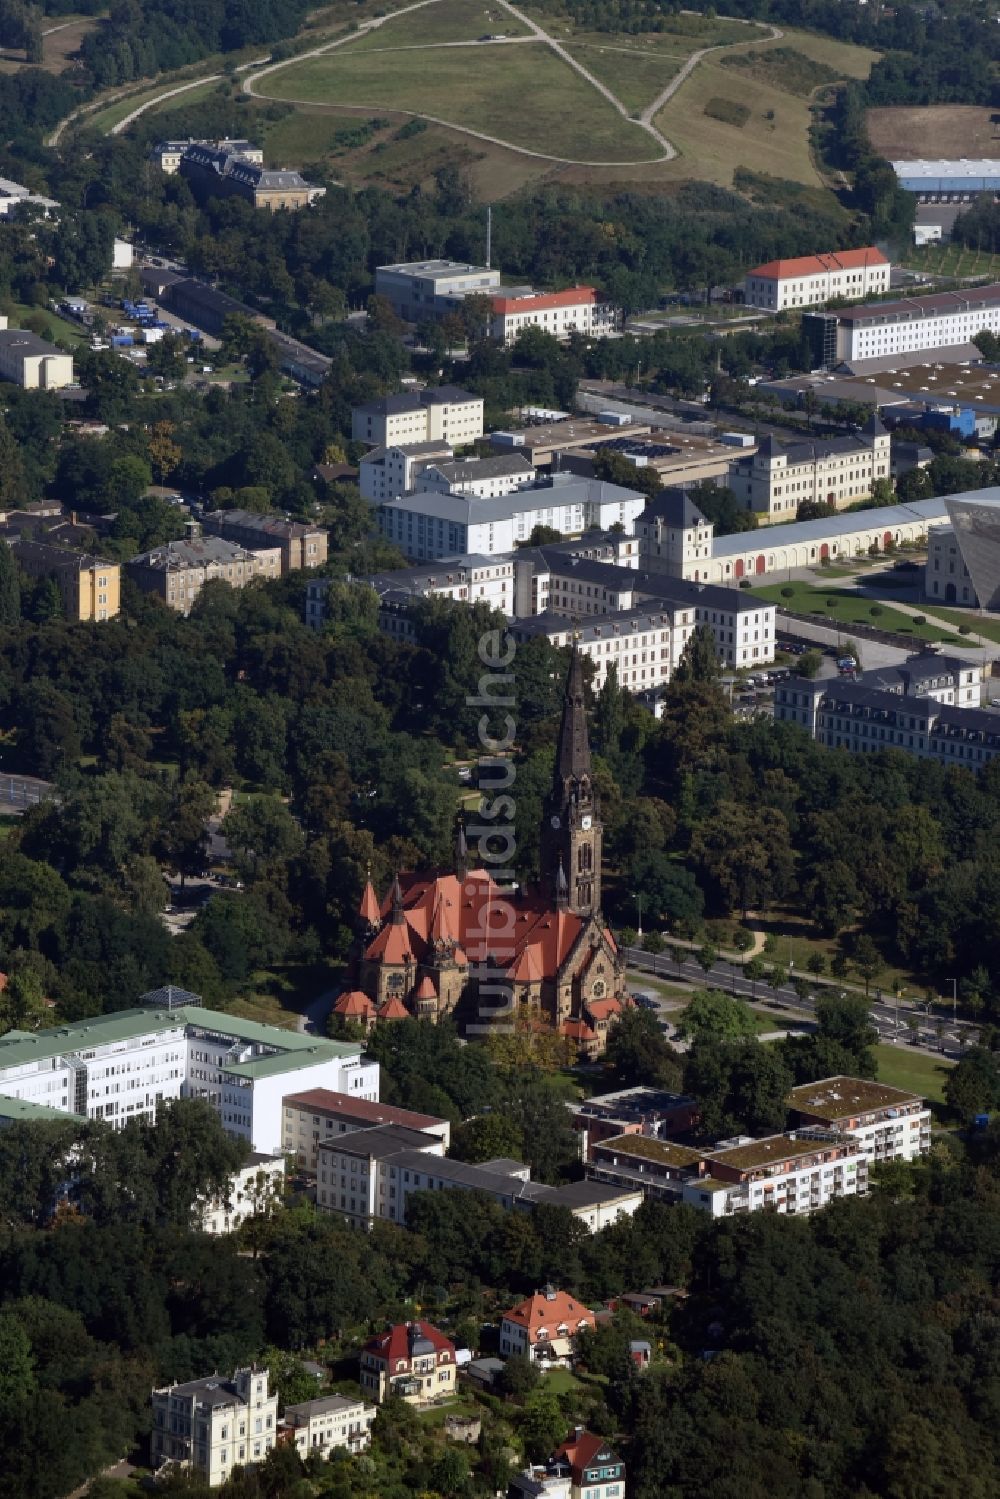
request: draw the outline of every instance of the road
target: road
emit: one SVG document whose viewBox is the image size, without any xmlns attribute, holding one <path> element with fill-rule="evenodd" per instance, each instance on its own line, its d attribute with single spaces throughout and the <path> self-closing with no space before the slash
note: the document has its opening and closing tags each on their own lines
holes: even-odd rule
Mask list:
<svg viewBox="0 0 1000 1499">
<path fill-rule="evenodd" d="M 626 948 L 624 952 L 628 969 L 675 982 L 687 983 L 700 987 L 714 987 L 759 1003 L 772 1004 L 808 1015 L 816 1015 L 816 998 L 801 999 L 790 984 L 773 991 L 765 982 L 748 979 L 742 971 L 742 965 L 719 961 L 707 972 L 693 958 L 678 964 L 666 953 L 652 955 L 639 948 Z M 931 1024 L 924 1015 L 917 1030 L 918 1042 L 914 1049 L 955 1059 L 961 1055 L 960 1033 L 969 1045 L 978 1037 L 977 1029 L 966 1021 L 948 1022 L 939 1041 L 936 1022 Z M 910 1006 L 875 1001 L 870 1006 L 872 1020 L 882 1041 L 910 1044 L 909 1018 L 920 1013 Z M 818 994 L 841 992 L 836 985 L 827 982 L 815 984 Z"/>
</svg>

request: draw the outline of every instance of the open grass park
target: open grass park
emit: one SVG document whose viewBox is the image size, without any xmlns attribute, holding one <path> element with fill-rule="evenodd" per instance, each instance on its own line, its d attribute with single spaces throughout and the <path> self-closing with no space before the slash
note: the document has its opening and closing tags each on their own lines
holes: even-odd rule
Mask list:
<svg viewBox="0 0 1000 1499">
<path fill-rule="evenodd" d="M 827 587 L 793 581 L 766 585 L 752 590 L 753 594 L 797 613 L 816 617 L 817 621 L 843 627 L 847 635 L 852 625 L 862 624 L 932 642 L 959 643 L 959 636 L 927 620 L 921 625 L 915 616 L 847 588 Z"/>
<path fill-rule="evenodd" d="M 448 154 L 476 182 L 488 182 L 493 199 L 545 176 L 585 182 L 599 169 L 603 179 L 654 185 L 695 178 L 731 186 L 736 169 L 747 167 L 813 189 L 825 187 L 810 150 L 811 101 L 815 91 L 835 79 L 866 77 L 877 53 L 796 31 L 781 32 L 761 23 L 685 13 L 661 17 L 663 30 L 643 34 L 591 32 L 568 17 L 526 7 L 516 15 L 505 1 L 429 0 L 392 13 L 245 81 L 254 100 L 291 103 L 309 124 L 304 132 L 284 120 L 267 126 L 266 149 L 293 166 L 330 157 L 343 181 L 376 180 L 397 188 L 427 178 Z M 344 148 L 337 135 L 364 110 L 377 119 L 375 138 Z M 428 122 L 419 138 L 398 133 L 409 116 Z"/>
</svg>

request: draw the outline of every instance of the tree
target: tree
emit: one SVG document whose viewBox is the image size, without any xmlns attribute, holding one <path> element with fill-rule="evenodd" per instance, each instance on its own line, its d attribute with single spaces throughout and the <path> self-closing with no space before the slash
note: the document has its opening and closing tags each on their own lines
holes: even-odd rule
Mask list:
<svg viewBox="0 0 1000 1499">
<path fill-rule="evenodd" d="M 720 989 L 697 990 L 682 1013 L 677 1030 L 686 1037 L 694 1039 L 705 1036 L 728 1040 L 753 1037 L 756 1033 L 755 1015 L 745 1001 L 728 995 Z"/>
<path fill-rule="evenodd" d="M 854 942 L 852 952 L 852 960 L 856 969 L 864 981 L 866 997 L 869 992 L 870 983 L 875 980 L 884 969 L 884 960 L 870 937 L 863 932 Z"/>
<path fill-rule="evenodd" d="M 867 1001 L 856 995 L 844 995 L 825 994 L 817 1000 L 816 1013 L 820 1035 L 841 1047 L 852 1058 L 857 1075 L 866 1077 L 875 1076 L 875 1059 L 872 1048 L 879 1037 L 872 1021 Z"/>
<path fill-rule="evenodd" d="M 675 1088 L 680 1080 L 680 1066 L 675 1053 L 665 1038 L 656 1016 L 641 1007 L 630 1007 L 623 1012 L 609 1033 L 605 1055 L 605 1063 L 613 1073 L 620 1087 L 630 1087 L 642 1085 Z"/>
<path fill-rule="evenodd" d="M 0 628 L 12 628 L 20 622 L 21 614 L 21 601 L 17 567 L 7 541 L 0 540 Z"/>
<path fill-rule="evenodd" d="M 475 1163 L 497 1158 L 520 1158 L 524 1143 L 523 1132 L 514 1120 L 504 1113 L 494 1111 L 467 1121 L 457 1127 L 452 1135 L 451 1155 L 461 1160 Z"/>
<path fill-rule="evenodd" d="M 944 1086 L 945 1099 L 950 1109 L 968 1126 L 979 1112 L 994 1113 L 1000 1106 L 1000 1064 L 995 1054 L 978 1045 L 968 1049 L 956 1065 L 948 1072 Z"/>
<path fill-rule="evenodd" d="M 815 678 L 818 674 L 824 661 L 819 651 L 806 651 L 798 658 L 797 670 L 800 675 L 809 679 Z"/>
<path fill-rule="evenodd" d="M 709 625 L 699 624 L 694 629 L 685 645 L 674 674 L 674 680 L 680 684 L 691 682 L 714 684 L 719 682 L 722 671 L 715 634 Z"/>
</svg>

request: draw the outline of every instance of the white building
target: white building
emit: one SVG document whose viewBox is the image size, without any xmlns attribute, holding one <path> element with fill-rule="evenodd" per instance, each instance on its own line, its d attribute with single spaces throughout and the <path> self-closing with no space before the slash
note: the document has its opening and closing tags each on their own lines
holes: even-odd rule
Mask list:
<svg viewBox="0 0 1000 1499">
<path fill-rule="evenodd" d="M 130 269 L 134 262 L 134 251 L 131 242 L 115 237 L 113 242 L 112 269 L 119 270 Z"/>
<path fill-rule="evenodd" d="M 983 667 L 981 662 L 942 655 L 929 646 L 924 653 L 909 657 L 899 665 L 874 668 L 854 675 L 851 684 L 879 694 L 890 693 L 901 697 L 927 699 L 934 702 L 967 708 L 979 708 L 982 702 Z M 831 679 L 806 679 L 796 675 L 776 684 L 774 698 L 774 716 L 776 721 L 789 721 L 806 728 L 813 736 L 817 733 L 820 704 L 831 688 Z"/>
<path fill-rule="evenodd" d="M 375 1406 L 365 1405 L 364 1400 L 332 1395 L 288 1406 L 284 1410 L 283 1424 L 294 1432 L 294 1447 L 302 1460 L 313 1454 L 328 1458 L 335 1449 L 345 1449 L 353 1454 L 366 1450 L 371 1443 L 371 1429 L 377 1413 Z"/>
<path fill-rule="evenodd" d="M 433 463 L 451 459 L 454 453 L 450 444 L 435 439 L 424 442 L 380 446 L 373 449 L 359 461 L 359 485 L 361 496 L 376 505 L 417 489 L 418 477 Z"/>
<path fill-rule="evenodd" d="M 558 292 L 550 293 L 512 287 L 509 293 L 492 296 L 491 336 L 507 344 L 513 343 L 520 332 L 529 327 L 537 327 L 560 340 L 568 339 L 573 332 L 585 337 L 601 336 L 614 332 L 618 325 L 617 315 L 613 307 L 598 303 L 594 286 L 578 286 Z"/>
<path fill-rule="evenodd" d="M 151 1466 L 156 1471 L 166 1462 L 198 1473 L 213 1487 L 223 1484 L 236 1466 L 252 1466 L 264 1461 L 276 1442 L 278 1393 L 269 1393 L 269 1371 L 255 1367 L 237 1369 L 231 1380 L 218 1375 L 152 1390 Z"/>
<path fill-rule="evenodd" d="M 881 691 L 847 679 L 830 679 L 817 705 L 815 739 L 830 748 L 856 753 L 872 753 L 892 748 L 954 768 L 963 768 L 975 774 L 1000 755 L 1000 716 L 987 709 L 940 704 L 931 698 L 903 696 L 891 691 Z"/>
<path fill-rule="evenodd" d="M 353 1132 L 317 1142 L 316 1202 L 319 1209 L 345 1218 L 352 1226 L 366 1228 L 378 1217 L 401 1223 L 404 1216 L 397 1210 L 402 1203 L 401 1182 L 388 1183 L 385 1162 L 405 1151 L 409 1162 L 420 1161 L 423 1155 L 443 1157 L 445 1148 L 440 1138 L 400 1126 L 385 1125 Z M 412 1163 L 407 1170 L 406 1187 L 420 1174 Z"/>
<path fill-rule="evenodd" d="M 869 246 L 861 249 L 772 261 L 749 270 L 744 281 L 744 300 L 749 305 L 776 312 L 788 309 L 821 306 L 834 299 L 857 301 L 889 292 L 891 264 L 877 248 Z"/>
<path fill-rule="evenodd" d="M 647 503 L 644 494 L 597 480 L 555 473 L 550 484 L 522 490 L 491 500 L 424 490 L 382 504 L 376 520 L 381 535 L 413 559 L 424 561 L 473 553 L 491 555 L 512 552 L 520 542 L 528 541 L 535 526 L 545 526 L 572 538 L 591 528 L 607 530 L 616 525 L 628 531 Z"/>
<path fill-rule="evenodd" d="M 568 647 L 575 641 L 579 652 L 594 663 L 593 690 L 600 691 L 612 666 L 616 667 L 618 684 L 634 692 L 655 692 L 669 682 L 685 642 L 694 628 L 694 609 L 654 605 L 642 606 L 613 615 L 581 620 L 551 611 L 514 623 L 511 635 L 521 645 L 540 635 L 557 647 Z"/>
<path fill-rule="evenodd" d="M 362 581 L 375 589 L 380 603 L 379 625 L 388 633 L 406 637 L 412 636 L 413 630 L 407 608 L 416 598 L 437 596 L 468 603 L 483 602 L 509 616 L 512 612 L 514 589 L 515 561 L 512 557 L 457 556 L 425 567 L 388 572 Z M 326 618 L 328 593 L 332 581 L 328 579 L 315 579 L 307 584 L 305 622 L 313 628 L 321 628 Z"/>
<path fill-rule="evenodd" d="M 231 1178 L 224 1196 L 207 1204 L 203 1210 L 201 1227 L 205 1233 L 217 1234 L 232 1233 L 251 1217 L 268 1216 L 274 1205 L 280 1201 L 284 1190 L 285 1174 L 285 1159 L 283 1155 L 252 1153 L 249 1159 Z"/>
<path fill-rule="evenodd" d="M 924 1099 L 909 1092 L 871 1081 L 842 1076 L 836 1076 L 796 1087 L 788 1094 L 787 1103 L 803 1126 L 816 1126 L 855 1142 L 870 1163 L 895 1160 L 913 1161 L 930 1150 L 931 1112 Z"/>
<path fill-rule="evenodd" d="M 736 496 L 765 523 L 793 521 L 800 505 L 806 502 L 828 504 L 839 510 L 871 497 L 874 484 L 880 479 L 891 482 L 891 438 L 876 414 L 857 434 L 820 441 L 807 441 L 783 447 L 768 435 L 753 456 L 738 461 L 730 468 L 728 484 Z"/>
<path fill-rule="evenodd" d="M 352 414 L 352 437 L 356 440 L 384 447 L 436 441 L 446 443 L 454 449 L 470 444 L 484 435 L 484 403 L 482 398 L 453 386 L 439 386 L 382 397 L 354 408 Z"/>
<path fill-rule="evenodd" d="M 440 259 L 380 266 L 376 268 L 375 293 L 388 301 L 398 316 L 408 322 L 419 322 L 437 318 L 457 310 L 464 298 L 471 295 L 491 295 L 499 289 L 501 278 L 498 270 Z"/>
<path fill-rule="evenodd" d="M 150 158 L 166 174 L 171 175 L 179 171 L 181 159 L 188 148 L 194 145 L 204 146 L 238 155 L 255 164 L 262 165 L 264 160 L 263 151 L 246 140 L 232 140 L 225 138 L 218 140 L 195 140 L 190 138 L 182 140 L 165 140 L 157 143 L 150 149 Z"/>
<path fill-rule="evenodd" d="M 29 331 L 7 328 L 7 318 L 3 317 L 0 332 L 0 377 L 13 382 L 26 389 L 56 390 L 72 385 L 75 379 L 73 357 Z"/>
<path fill-rule="evenodd" d="M 586 1306 L 568 1294 L 548 1285 L 543 1290 L 532 1295 L 503 1314 L 500 1323 L 499 1351 L 501 1358 L 524 1357 L 534 1362 L 568 1364 L 572 1361 L 575 1337 L 584 1329 L 595 1329 L 595 1314 Z"/>
<path fill-rule="evenodd" d="M 819 1209 L 837 1197 L 868 1193 L 868 1155 L 859 1144 L 824 1130 L 804 1130 L 762 1139 L 741 1138 L 714 1148 L 705 1158 L 707 1174 L 694 1176 L 683 1184 L 679 1200 L 717 1218 L 767 1209 L 786 1215 L 806 1215 Z"/>
<path fill-rule="evenodd" d="M 434 461 L 421 474 L 421 489 L 451 494 L 462 494 L 484 499 L 504 496 L 532 484 L 536 477 L 536 470 L 521 453 L 506 453 L 482 459 L 475 458 L 462 461 Z"/>
<path fill-rule="evenodd" d="M 928 599 L 947 604 L 953 603 L 975 608 L 978 600 L 974 584 L 951 524 L 931 526 L 927 534 L 927 556 L 924 587 Z"/>
<path fill-rule="evenodd" d="M 29 1033 L 11 1032 L 0 1038 L 0 1095 L 120 1127 L 137 1117 L 154 1120 L 159 1102 L 184 1097 L 201 1097 L 213 1106 L 228 1133 L 247 1139 L 254 1151 L 273 1154 L 281 1150 L 283 1094 L 319 1086 L 376 1101 L 379 1089 L 379 1065 L 363 1056 L 359 1043 L 334 1042 L 208 1010 L 194 1004 L 167 1010 L 143 1008 L 94 1017 L 74 1025 Z"/>
<path fill-rule="evenodd" d="M 876 303 L 846 309 L 837 314 L 836 341 L 836 359 L 845 362 L 876 359 L 968 345 L 982 331 L 1000 332 L 1000 283 L 988 286 L 916 296 L 894 302 Z"/>
</svg>

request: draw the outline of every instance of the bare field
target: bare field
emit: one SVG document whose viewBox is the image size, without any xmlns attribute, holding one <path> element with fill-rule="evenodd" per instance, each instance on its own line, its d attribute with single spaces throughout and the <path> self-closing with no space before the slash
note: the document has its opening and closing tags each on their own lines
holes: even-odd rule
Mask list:
<svg viewBox="0 0 1000 1499">
<path fill-rule="evenodd" d="M 959 105 L 921 106 L 901 106 L 873 108 L 867 111 L 868 132 L 874 149 L 888 159 L 995 157 L 1000 153 L 1000 133 L 993 123 L 997 112 L 987 107 Z"/>
</svg>

